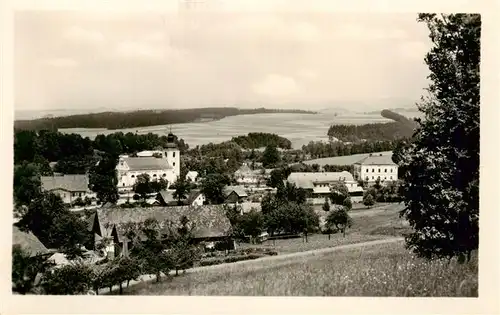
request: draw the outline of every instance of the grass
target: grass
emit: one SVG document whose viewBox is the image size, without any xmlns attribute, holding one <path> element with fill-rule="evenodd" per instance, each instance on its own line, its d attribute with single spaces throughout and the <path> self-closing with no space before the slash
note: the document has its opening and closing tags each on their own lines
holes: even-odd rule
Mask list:
<svg viewBox="0 0 500 315">
<path fill-rule="evenodd" d="M 469 263 L 461 265 L 454 261 L 449 262 L 443 260 L 429 261 L 413 257 L 403 246 L 402 242 L 388 244 L 344 250 L 304 257 L 295 257 L 285 261 L 255 261 L 241 265 L 228 265 L 220 268 L 195 272 L 157 284 L 148 282 L 130 288 L 124 293 L 131 295 L 220 295 L 243 296 L 415 296 L 478 297 L 478 278 L 477 255 Z"/>
<path fill-rule="evenodd" d="M 274 245 L 273 241 L 267 241 L 262 244 L 255 245 L 243 244 L 241 246 L 245 248 L 249 247 L 268 248 L 276 251 L 280 254 L 284 254 L 300 252 L 324 248 L 333 247 L 375 240 L 381 239 L 387 237 L 382 235 L 368 235 L 357 233 L 348 233 L 344 239 L 341 233 L 331 234 L 331 239 L 328 239 L 328 235 L 320 234 L 308 235 L 308 240 L 307 244 L 303 238 L 294 238 L 290 239 L 276 240 Z"/>
</svg>

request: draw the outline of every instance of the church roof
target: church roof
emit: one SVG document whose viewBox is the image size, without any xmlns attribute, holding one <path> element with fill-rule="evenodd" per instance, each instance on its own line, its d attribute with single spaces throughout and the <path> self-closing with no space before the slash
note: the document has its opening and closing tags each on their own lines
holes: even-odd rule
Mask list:
<svg viewBox="0 0 500 315">
<path fill-rule="evenodd" d="M 131 171 L 154 170 L 174 169 L 173 168 L 168 161 L 162 158 L 150 157 L 128 157 L 123 159 L 127 164 Z"/>
</svg>

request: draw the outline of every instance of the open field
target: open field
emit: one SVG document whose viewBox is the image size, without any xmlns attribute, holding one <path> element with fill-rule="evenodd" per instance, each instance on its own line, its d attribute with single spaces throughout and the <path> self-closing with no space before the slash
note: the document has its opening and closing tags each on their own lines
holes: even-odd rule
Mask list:
<svg viewBox="0 0 500 315">
<path fill-rule="evenodd" d="M 477 255 L 470 263 L 461 265 L 454 261 L 450 263 L 442 260 L 429 262 L 412 256 L 404 247 L 402 242 L 391 242 L 391 243 L 368 246 L 355 246 L 351 248 L 303 256 L 299 255 L 283 261 L 277 256 L 261 261 L 257 260 L 240 264 L 229 264 L 194 272 L 159 283 L 146 282 L 127 289 L 124 294 L 135 295 L 221 295 L 244 296 L 435 296 L 466 296 L 477 297 L 478 278 Z"/>
<path fill-rule="evenodd" d="M 369 156 L 369 152 L 364 154 L 356 154 L 352 155 L 340 156 L 324 158 L 315 159 L 304 161 L 302 162 L 307 165 L 317 164 L 321 166 L 328 165 L 351 165 L 359 161 L 365 157 Z M 392 151 L 385 151 L 381 152 L 375 152 L 371 154 L 375 154 L 392 155 Z"/>
</svg>

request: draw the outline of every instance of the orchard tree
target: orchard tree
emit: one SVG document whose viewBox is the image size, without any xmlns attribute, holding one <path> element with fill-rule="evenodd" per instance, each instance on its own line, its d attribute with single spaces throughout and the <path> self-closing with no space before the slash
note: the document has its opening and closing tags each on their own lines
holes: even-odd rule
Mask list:
<svg viewBox="0 0 500 315">
<path fill-rule="evenodd" d="M 219 204 L 223 203 L 225 198 L 224 195 L 224 187 L 230 184 L 230 178 L 224 174 L 220 174 L 214 173 L 208 175 L 202 180 L 201 185 L 201 191 L 206 197 L 208 201 L 212 204 Z"/>
<path fill-rule="evenodd" d="M 36 197 L 40 195 L 41 191 L 40 171 L 36 164 L 24 162 L 23 163 L 14 167 L 14 181 L 13 185 L 14 199 L 17 205 L 29 205 Z"/>
<path fill-rule="evenodd" d="M 119 198 L 117 187 L 118 181 L 116 171 L 115 169 L 118 162 L 117 158 L 111 155 L 105 155 L 100 161 L 90 168 L 89 175 L 89 188 L 96 193 L 96 196 L 102 205 L 108 202 L 115 204 Z"/>
<path fill-rule="evenodd" d="M 154 192 L 152 182 L 150 181 L 150 177 L 148 174 L 144 173 L 137 176 L 136 181 L 133 187 L 134 192 L 140 195 L 141 199 L 142 198 L 145 202 L 148 196 L 148 195 Z"/>
<path fill-rule="evenodd" d="M 367 192 L 366 192 L 363 197 L 363 204 L 369 208 L 373 206 L 375 203 L 375 199 L 371 193 Z"/>
<path fill-rule="evenodd" d="M 265 149 L 263 153 L 262 160 L 263 166 L 267 168 L 270 167 L 275 167 L 278 162 L 280 161 L 280 154 L 276 146 L 268 145 Z"/>
<path fill-rule="evenodd" d="M 191 187 L 190 183 L 185 180 L 186 179 L 180 177 L 175 184 L 175 190 L 173 196 L 173 197 L 177 199 L 179 205 L 183 204 L 182 203 L 182 200 L 186 199 L 191 189 Z"/>
<path fill-rule="evenodd" d="M 352 225 L 352 220 L 348 213 L 348 211 L 346 207 L 338 207 L 333 211 L 331 211 L 327 217 L 326 222 L 327 229 L 330 230 L 334 227 L 338 230 L 339 230 L 343 233 L 343 237 L 345 237 L 346 231 L 346 229 Z"/>
<path fill-rule="evenodd" d="M 433 46 L 426 56 L 425 61 L 431 71 L 429 77 L 431 83 L 428 89 L 429 95 L 421 100 L 418 107 L 425 117 L 417 120 L 418 125 L 410 144 L 398 152 L 400 176 L 403 181 L 401 191 L 405 206 L 401 213 L 409 222 L 415 231 L 406 237 L 406 246 L 419 255 L 427 258 L 444 257 L 450 258 L 458 256 L 461 262 L 479 247 L 479 156 L 480 112 L 480 53 L 481 19 L 480 14 L 419 14 L 418 21 L 426 24 L 430 31 L 430 36 Z"/>
<path fill-rule="evenodd" d="M 326 212 L 330 211 L 330 206 L 328 198 L 325 198 L 325 201 L 322 207 L 322 209 Z"/>
<path fill-rule="evenodd" d="M 332 186 L 331 190 L 330 197 L 332 204 L 341 205 L 342 205 L 345 199 L 349 197 L 349 194 L 347 186 L 343 183 L 336 183 Z"/>
</svg>

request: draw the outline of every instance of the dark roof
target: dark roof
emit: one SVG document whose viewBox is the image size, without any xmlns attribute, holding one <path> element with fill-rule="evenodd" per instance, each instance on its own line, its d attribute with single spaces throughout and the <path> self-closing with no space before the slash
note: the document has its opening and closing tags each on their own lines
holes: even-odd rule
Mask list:
<svg viewBox="0 0 500 315">
<path fill-rule="evenodd" d="M 13 234 L 12 245 L 20 245 L 22 249 L 28 252 L 32 257 L 41 254 L 46 254 L 50 252 L 40 241 L 37 237 L 30 232 L 26 232 L 22 231 L 17 227 L 13 225 Z"/>
<path fill-rule="evenodd" d="M 64 175 L 62 176 L 41 176 L 41 184 L 43 189 L 49 191 L 57 189 L 60 189 L 73 192 L 77 191 L 78 192 L 89 191 L 88 185 L 89 183 L 87 175 Z"/>
<path fill-rule="evenodd" d="M 173 169 L 166 159 L 153 157 L 124 157 L 123 159 L 126 163 L 132 172 L 133 171 L 152 170 L 156 170 Z"/>
<path fill-rule="evenodd" d="M 199 190 L 192 190 L 186 200 L 186 204 L 189 205 L 191 205 L 194 201 L 201 193 L 201 191 Z"/>
<path fill-rule="evenodd" d="M 238 196 L 239 197 L 246 197 L 248 196 L 243 186 L 228 186 L 224 188 L 224 193 L 227 198 L 232 192 L 235 192 Z"/>
<path fill-rule="evenodd" d="M 188 206 L 166 207 L 136 208 L 116 208 L 98 209 L 96 213 L 99 219 L 100 227 L 106 229 L 105 235 L 110 235 L 113 226 L 117 226 L 117 230 L 122 238 L 123 232 L 120 227 L 129 222 L 138 223 L 143 222 L 149 218 L 153 218 L 163 223 L 169 222 L 175 225 L 179 224 L 181 217 L 186 216 L 191 224 L 195 224 L 193 232 L 196 238 L 213 237 L 219 237 L 227 235 L 231 227 L 229 220 L 222 205 L 207 205 L 199 207 Z M 164 228 L 169 228 L 165 224 Z"/>
<path fill-rule="evenodd" d="M 380 154 L 376 155 L 371 155 L 364 158 L 355 163 L 355 164 L 368 165 L 395 165 L 397 164 L 392 161 L 392 155 L 387 155 Z"/>
</svg>

